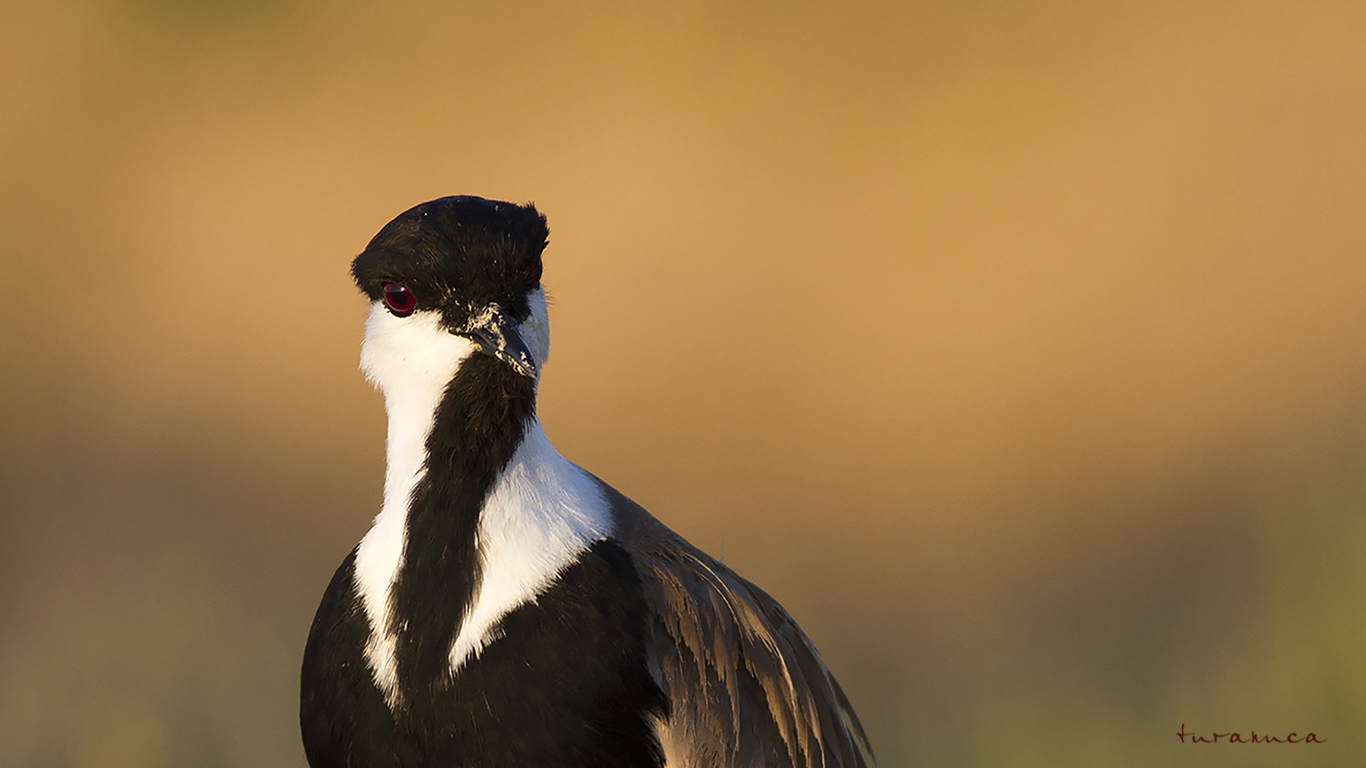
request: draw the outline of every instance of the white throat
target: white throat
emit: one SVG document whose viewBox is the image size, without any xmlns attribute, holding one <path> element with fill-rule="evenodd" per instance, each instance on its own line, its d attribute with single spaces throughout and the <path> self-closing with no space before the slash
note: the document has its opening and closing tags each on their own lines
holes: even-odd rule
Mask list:
<svg viewBox="0 0 1366 768">
<path fill-rule="evenodd" d="M 383 505 L 371 528 L 358 547 L 354 563 L 356 587 L 371 626 L 365 654 L 375 680 L 392 707 L 398 703 L 395 627 L 391 627 L 391 593 L 402 564 L 411 494 L 425 473 L 426 445 L 441 398 L 462 363 L 477 351 L 473 343 L 442 328 L 435 312 L 418 312 L 404 318 L 395 317 L 376 301 L 367 320 L 360 364 L 367 378 L 383 392 L 388 416 L 387 465 Z M 538 596 L 587 547 L 611 534 L 608 505 L 595 479 L 556 453 L 537 419 L 528 426 L 525 438 L 487 496 L 477 526 L 477 549 L 482 563 L 480 580 L 461 628 L 450 642 L 452 672 L 498 637 L 497 622 L 512 609 Z M 548 320 L 543 292 L 531 294 L 532 314 L 518 329 L 540 368 L 548 354 Z"/>
</svg>

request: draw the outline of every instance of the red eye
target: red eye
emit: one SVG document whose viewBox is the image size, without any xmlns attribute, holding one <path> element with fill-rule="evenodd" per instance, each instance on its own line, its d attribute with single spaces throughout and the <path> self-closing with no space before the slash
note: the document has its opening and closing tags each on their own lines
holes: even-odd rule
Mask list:
<svg viewBox="0 0 1366 768">
<path fill-rule="evenodd" d="M 403 317 L 410 315 L 416 307 L 416 300 L 412 292 L 402 285 L 390 282 L 383 282 L 382 287 L 384 301 L 390 311 L 396 316 Z"/>
</svg>

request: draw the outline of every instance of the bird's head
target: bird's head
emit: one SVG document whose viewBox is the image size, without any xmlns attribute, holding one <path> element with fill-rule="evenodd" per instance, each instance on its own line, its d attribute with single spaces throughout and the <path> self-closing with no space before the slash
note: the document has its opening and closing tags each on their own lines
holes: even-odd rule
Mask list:
<svg viewBox="0 0 1366 768">
<path fill-rule="evenodd" d="M 540 281 L 548 231 L 545 219 L 530 203 L 524 206 L 469 196 L 439 198 L 412 208 L 388 223 L 353 262 L 352 273 L 358 286 L 372 301 L 362 352 L 362 370 L 389 396 L 410 383 L 445 386 L 464 360 L 476 353 L 491 355 L 522 376 L 536 380 L 548 354 L 548 316 Z"/>
</svg>

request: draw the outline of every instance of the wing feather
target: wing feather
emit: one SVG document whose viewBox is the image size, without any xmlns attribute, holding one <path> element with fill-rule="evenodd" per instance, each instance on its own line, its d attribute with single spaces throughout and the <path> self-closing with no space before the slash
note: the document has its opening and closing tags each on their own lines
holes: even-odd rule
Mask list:
<svg viewBox="0 0 1366 768">
<path fill-rule="evenodd" d="M 632 501 L 603 484 L 614 509 L 618 537 L 636 561 L 651 614 L 650 638 L 656 674 L 671 702 L 671 714 L 659 724 L 658 733 L 670 768 L 731 768 L 786 765 L 803 768 L 864 768 L 875 764 L 861 724 L 840 687 L 805 634 L 778 603 L 754 585 L 682 539 Z"/>
</svg>

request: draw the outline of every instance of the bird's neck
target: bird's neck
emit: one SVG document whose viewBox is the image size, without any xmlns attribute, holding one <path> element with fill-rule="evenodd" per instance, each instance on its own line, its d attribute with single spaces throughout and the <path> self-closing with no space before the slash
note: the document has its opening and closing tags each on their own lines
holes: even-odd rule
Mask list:
<svg viewBox="0 0 1366 768">
<path fill-rule="evenodd" d="M 357 587 L 373 631 L 366 651 L 377 681 L 394 704 L 400 703 L 404 681 L 438 678 L 450 666 L 449 647 L 471 605 L 480 577 L 477 537 L 481 509 L 505 469 L 534 425 L 535 383 L 491 357 L 475 354 L 461 362 L 450 382 L 440 387 L 416 381 L 405 387 L 386 387 L 386 409 L 389 415 L 388 452 L 384 505 L 372 528 L 358 547 L 355 562 Z"/>
<path fill-rule="evenodd" d="M 462 362 L 450 383 L 440 388 L 385 389 L 390 421 L 384 508 L 355 554 L 356 584 L 372 629 L 365 653 L 375 679 L 396 712 L 423 705 L 414 699 L 445 684 L 499 635 L 498 624 L 506 614 L 536 597 L 587 548 L 611 535 L 611 510 L 599 481 L 555 452 L 534 413 L 535 383 L 490 357 L 475 355 Z"/>
</svg>

